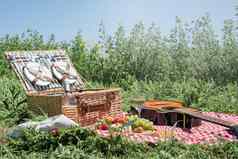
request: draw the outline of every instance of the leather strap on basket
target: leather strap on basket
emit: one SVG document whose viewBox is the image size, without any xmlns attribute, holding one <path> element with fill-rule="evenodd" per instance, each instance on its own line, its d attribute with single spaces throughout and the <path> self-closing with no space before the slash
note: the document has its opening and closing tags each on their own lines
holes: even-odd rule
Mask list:
<svg viewBox="0 0 238 159">
<path fill-rule="evenodd" d="M 90 112 L 97 112 L 97 111 L 101 112 L 105 111 L 109 111 L 111 106 L 111 101 L 115 98 L 115 94 L 113 92 L 111 93 L 107 93 L 96 95 L 82 96 L 84 97 L 77 96 L 78 107 L 80 108 L 80 113 L 81 115 L 85 115 Z M 91 98 L 95 101 L 96 98 L 97 103 L 90 104 L 90 98 Z M 103 100 L 99 98 L 103 98 L 102 96 L 106 96 L 104 98 Z"/>
</svg>

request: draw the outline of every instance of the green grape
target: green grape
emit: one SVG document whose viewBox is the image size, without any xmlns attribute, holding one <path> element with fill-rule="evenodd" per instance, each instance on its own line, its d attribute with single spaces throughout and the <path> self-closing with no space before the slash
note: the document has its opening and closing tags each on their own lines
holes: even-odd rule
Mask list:
<svg viewBox="0 0 238 159">
<path fill-rule="evenodd" d="M 135 115 L 129 116 L 128 120 L 129 119 L 131 121 L 133 121 L 132 128 L 133 129 L 140 127 L 141 127 L 145 130 L 153 130 L 153 122 L 150 121 L 146 119 L 140 118 L 138 116 Z"/>
</svg>

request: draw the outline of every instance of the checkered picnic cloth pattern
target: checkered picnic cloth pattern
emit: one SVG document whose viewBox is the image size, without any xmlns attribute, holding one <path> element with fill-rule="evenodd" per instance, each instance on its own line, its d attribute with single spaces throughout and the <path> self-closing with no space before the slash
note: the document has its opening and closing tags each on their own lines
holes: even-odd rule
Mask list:
<svg viewBox="0 0 238 159">
<path fill-rule="evenodd" d="M 175 135 L 174 138 L 184 143 L 189 144 L 197 144 L 204 143 L 211 144 L 215 143 L 221 139 L 223 140 L 234 141 L 238 141 L 235 136 L 234 132 L 233 132 L 227 128 L 219 125 L 208 122 L 202 121 L 201 125 L 196 127 L 194 127 L 191 129 L 173 128 L 170 126 L 155 126 L 156 128 L 156 133 L 135 133 L 127 131 L 128 132 L 123 132 L 122 135 L 126 137 L 130 140 L 135 141 L 140 143 L 142 142 L 155 143 L 163 139 L 159 134 L 162 132 L 169 131 L 173 131 Z M 206 115 L 207 115 L 230 121 L 237 122 L 238 124 L 238 115 L 226 114 L 222 113 L 208 112 L 202 112 Z M 109 137 L 109 132 L 104 130 L 97 130 L 97 133 L 103 137 Z"/>
</svg>

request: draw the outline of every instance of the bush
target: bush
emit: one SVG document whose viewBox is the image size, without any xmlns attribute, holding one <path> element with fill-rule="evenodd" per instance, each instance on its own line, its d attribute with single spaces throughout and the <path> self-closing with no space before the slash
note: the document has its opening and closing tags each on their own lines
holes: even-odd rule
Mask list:
<svg viewBox="0 0 238 159">
<path fill-rule="evenodd" d="M 30 130 L 26 130 L 24 134 L 21 139 L 15 140 L 11 140 L 8 145 L 0 145 L 0 154 L 1 158 L 36 158 L 37 156 L 40 158 L 64 158 L 68 159 L 75 158 L 110 158 L 114 159 L 119 158 L 165 158 L 197 158 L 201 159 L 210 158 L 214 159 L 221 158 L 221 159 L 226 158 L 233 159 L 237 158 L 238 152 L 238 144 L 230 142 L 222 142 L 215 145 L 185 145 L 181 143 L 174 141 L 160 142 L 155 145 L 141 144 L 137 143 L 133 143 L 120 136 L 113 137 L 109 139 L 105 138 L 101 138 L 92 132 L 85 129 L 79 127 L 75 127 L 67 130 L 62 130 L 59 134 L 59 136 L 55 136 L 51 133 L 43 133 L 37 132 Z M 62 145 L 60 140 L 62 136 L 68 141 L 72 140 L 72 135 L 77 142 L 67 142 Z M 71 135 L 65 135 L 70 133 Z"/>
<path fill-rule="evenodd" d="M 123 91 L 123 106 L 124 110 L 128 110 L 129 106 L 134 104 L 131 101 L 136 98 L 153 99 L 160 99 L 164 100 L 173 99 L 184 101 L 188 106 L 196 107 L 201 109 L 205 111 L 212 111 L 232 113 L 238 113 L 238 99 L 237 84 L 233 84 L 231 83 L 225 86 L 218 86 L 213 82 L 205 82 L 201 80 L 197 80 L 191 79 L 192 80 L 180 81 L 175 81 L 177 82 L 169 81 L 152 82 L 150 81 L 146 82 L 142 81 L 136 81 L 130 86 L 130 90 L 126 91 Z"/>
<path fill-rule="evenodd" d="M 107 35 L 103 25 L 100 25 L 99 32 L 99 42 L 89 48 L 79 32 L 71 42 L 56 42 L 52 34 L 47 42 L 39 32 L 29 30 L 21 35 L 10 35 L 0 38 L 0 75 L 5 76 L 12 77 L 13 75 L 9 68 L 9 66 L 5 60 L 3 54 L 5 51 L 22 50 L 35 50 L 54 49 L 61 48 L 66 50 L 79 73 L 87 80 L 100 82 L 108 86 L 115 83 L 127 90 L 135 80 L 142 81 L 184 81 L 192 79 L 213 82 L 220 86 L 238 82 L 237 79 L 238 75 L 237 34 L 236 36 L 235 24 L 233 20 L 228 20 L 224 21 L 223 36 L 221 39 L 218 38 L 212 26 L 212 22 L 208 14 L 192 21 L 191 23 L 185 23 L 178 16 L 174 27 L 168 35 L 162 35 L 157 25 L 153 24 L 147 29 L 142 22 L 135 25 L 132 29 L 130 33 L 126 33 L 123 26 L 119 26 L 117 30 L 111 35 Z"/>
<path fill-rule="evenodd" d="M 0 81 L 0 93 L 1 91 L 0 98 L 0 121 L 3 122 L 8 123 L 4 125 L 6 126 L 10 126 L 16 124 L 18 124 L 32 117 L 32 115 L 27 108 L 26 97 L 25 93 L 24 93 L 22 88 L 19 83 L 15 78 L 13 79 L 5 78 L 1 78 Z"/>
</svg>

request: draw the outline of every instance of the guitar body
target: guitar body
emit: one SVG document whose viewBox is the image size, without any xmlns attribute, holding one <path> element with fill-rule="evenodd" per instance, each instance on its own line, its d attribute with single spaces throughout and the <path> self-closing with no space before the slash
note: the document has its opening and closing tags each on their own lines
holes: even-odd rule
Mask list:
<svg viewBox="0 0 238 159">
<path fill-rule="evenodd" d="M 145 107 L 144 106 L 141 110 L 140 117 L 147 119 L 151 121 L 156 125 L 163 125 L 174 126 L 182 128 L 190 128 L 201 125 L 201 121 L 200 119 L 187 114 L 178 113 L 178 112 L 171 110 L 165 111 L 167 110 L 157 111 L 153 109 L 149 109 Z"/>
<path fill-rule="evenodd" d="M 230 122 L 232 121 L 227 121 L 217 118 L 205 115 L 199 110 L 194 108 L 188 108 L 184 107 L 182 102 L 176 101 L 158 101 L 154 100 L 152 101 L 148 101 L 144 102 L 143 106 L 139 108 L 140 111 L 138 111 L 139 116 L 143 118 L 147 119 L 151 121 L 156 125 L 162 125 L 175 126 L 183 128 L 187 128 L 189 129 L 193 127 L 198 126 L 200 125 L 202 120 L 205 121 L 220 125 L 231 129 L 236 135 L 238 138 L 238 123 Z M 137 109 L 134 110 L 138 110 L 138 108 Z"/>
</svg>

